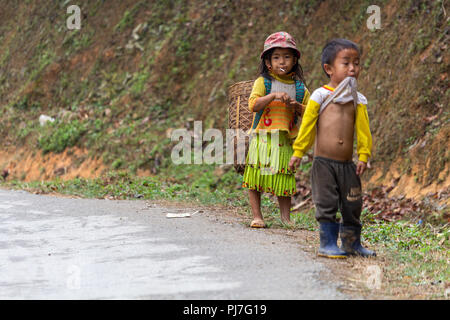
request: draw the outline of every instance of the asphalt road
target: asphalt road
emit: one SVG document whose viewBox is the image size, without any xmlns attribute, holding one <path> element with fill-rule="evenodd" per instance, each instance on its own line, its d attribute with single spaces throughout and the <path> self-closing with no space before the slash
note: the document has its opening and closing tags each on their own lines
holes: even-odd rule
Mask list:
<svg viewBox="0 0 450 320">
<path fill-rule="evenodd" d="M 345 299 L 350 298 L 337 291 L 338 284 L 321 280 L 319 272 L 329 272 L 318 260 L 312 259 L 300 249 L 299 245 L 285 236 L 273 234 L 260 230 L 252 230 L 238 223 L 225 223 L 208 212 L 198 213 L 188 218 L 166 218 L 167 212 L 177 212 L 172 209 L 155 206 L 149 207 L 148 202 L 139 200 L 131 201 L 66 198 L 0 189 L 0 299 Z"/>
</svg>

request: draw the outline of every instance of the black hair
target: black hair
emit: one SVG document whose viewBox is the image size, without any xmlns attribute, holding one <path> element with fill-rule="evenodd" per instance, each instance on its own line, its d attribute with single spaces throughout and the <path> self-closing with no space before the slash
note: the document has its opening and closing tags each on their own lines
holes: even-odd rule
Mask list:
<svg viewBox="0 0 450 320">
<path fill-rule="evenodd" d="M 328 42 L 324 47 L 322 51 L 321 62 L 322 68 L 328 78 L 330 77 L 325 70 L 324 65 L 327 64 L 332 65 L 338 53 L 343 50 L 348 49 L 353 49 L 357 51 L 359 55 L 361 54 L 360 50 L 357 44 L 351 41 L 346 39 L 342 39 L 338 38 L 339 39 L 333 39 Z"/>
<path fill-rule="evenodd" d="M 264 53 L 259 66 L 258 73 L 265 78 L 271 80 L 272 78 L 269 73 L 269 71 L 265 63 L 265 59 L 270 61 L 274 51 L 277 48 L 273 48 L 271 49 L 270 49 Z M 299 62 L 300 58 L 297 53 L 296 51 L 291 48 L 289 48 L 292 52 L 297 58 L 297 62 L 296 63 L 293 67 L 291 71 L 292 72 L 294 72 L 296 78 L 302 82 L 307 87 L 303 72 L 303 70 Z"/>
</svg>

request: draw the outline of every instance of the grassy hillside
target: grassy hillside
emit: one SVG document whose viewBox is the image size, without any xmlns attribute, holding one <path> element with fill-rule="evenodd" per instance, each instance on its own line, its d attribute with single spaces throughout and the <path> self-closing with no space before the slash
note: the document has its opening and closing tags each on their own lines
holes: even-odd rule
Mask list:
<svg viewBox="0 0 450 320">
<path fill-rule="evenodd" d="M 309 88 L 313 90 L 327 82 L 320 65 L 320 52 L 326 41 L 334 37 L 345 37 L 357 42 L 363 50 L 363 70 L 358 83 L 360 91 L 367 95 L 374 143 L 373 168 L 366 177 L 366 187 L 389 186 L 392 195 L 404 194 L 409 197 L 426 196 L 448 203 L 449 173 L 449 54 L 449 3 L 445 1 L 400 0 L 396 1 L 203 1 L 199 0 L 185 1 L 78 1 L 82 13 L 80 30 L 68 30 L 66 25 L 68 1 L 52 1 L 44 5 L 39 1 L 2 1 L 0 6 L 0 134 L 3 143 L 0 149 L 0 169 L 10 169 L 9 179 L 34 180 L 56 177 L 97 176 L 102 170 L 123 169 L 142 175 L 171 174 L 170 150 L 175 143 L 170 141 L 170 131 L 177 128 L 192 128 L 193 120 L 203 120 L 203 129 L 212 128 L 225 129 L 227 124 L 227 88 L 234 82 L 256 78 L 259 54 L 267 34 L 281 30 L 289 31 L 296 39 L 303 54 L 301 60 Z M 381 29 L 372 31 L 367 28 L 367 7 L 374 4 L 381 8 Z M 56 118 L 54 122 L 41 127 L 38 120 L 41 113 Z"/>
</svg>

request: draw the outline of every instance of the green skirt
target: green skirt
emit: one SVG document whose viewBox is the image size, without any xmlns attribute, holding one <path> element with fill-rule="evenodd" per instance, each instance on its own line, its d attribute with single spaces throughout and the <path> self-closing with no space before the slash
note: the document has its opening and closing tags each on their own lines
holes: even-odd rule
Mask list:
<svg viewBox="0 0 450 320">
<path fill-rule="evenodd" d="M 276 140 L 276 135 L 269 132 L 265 133 L 255 133 L 252 137 L 246 159 L 246 163 L 243 178 L 243 187 L 261 192 L 266 192 L 278 196 L 293 196 L 296 192 L 295 170 L 293 171 L 289 170 L 289 162 L 293 153 L 292 142 L 286 131 L 279 131 L 278 144 Z"/>
</svg>

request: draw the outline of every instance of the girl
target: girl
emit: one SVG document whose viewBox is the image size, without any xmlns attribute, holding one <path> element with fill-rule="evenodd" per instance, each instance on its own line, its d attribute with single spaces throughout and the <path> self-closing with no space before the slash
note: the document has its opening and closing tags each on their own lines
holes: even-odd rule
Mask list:
<svg viewBox="0 0 450 320">
<path fill-rule="evenodd" d="M 290 223 L 291 196 L 296 193 L 295 171 L 289 170 L 289 161 L 293 153 L 292 140 L 296 138 L 299 128 L 299 117 L 303 113 L 302 105 L 306 105 L 310 94 L 306 88 L 302 70 L 299 61 L 301 55 L 292 36 L 285 32 L 278 32 L 269 36 L 264 43 L 264 49 L 261 54 L 260 77 L 255 81 L 249 100 L 249 108 L 253 113 L 253 122 L 249 133 L 252 137 L 249 147 L 243 179 L 243 187 L 249 189 L 249 199 L 253 215 L 252 228 L 260 228 L 265 227 L 260 205 L 261 201 L 261 192 L 267 192 L 277 196 L 281 214 L 281 220 L 285 223 Z"/>
</svg>

